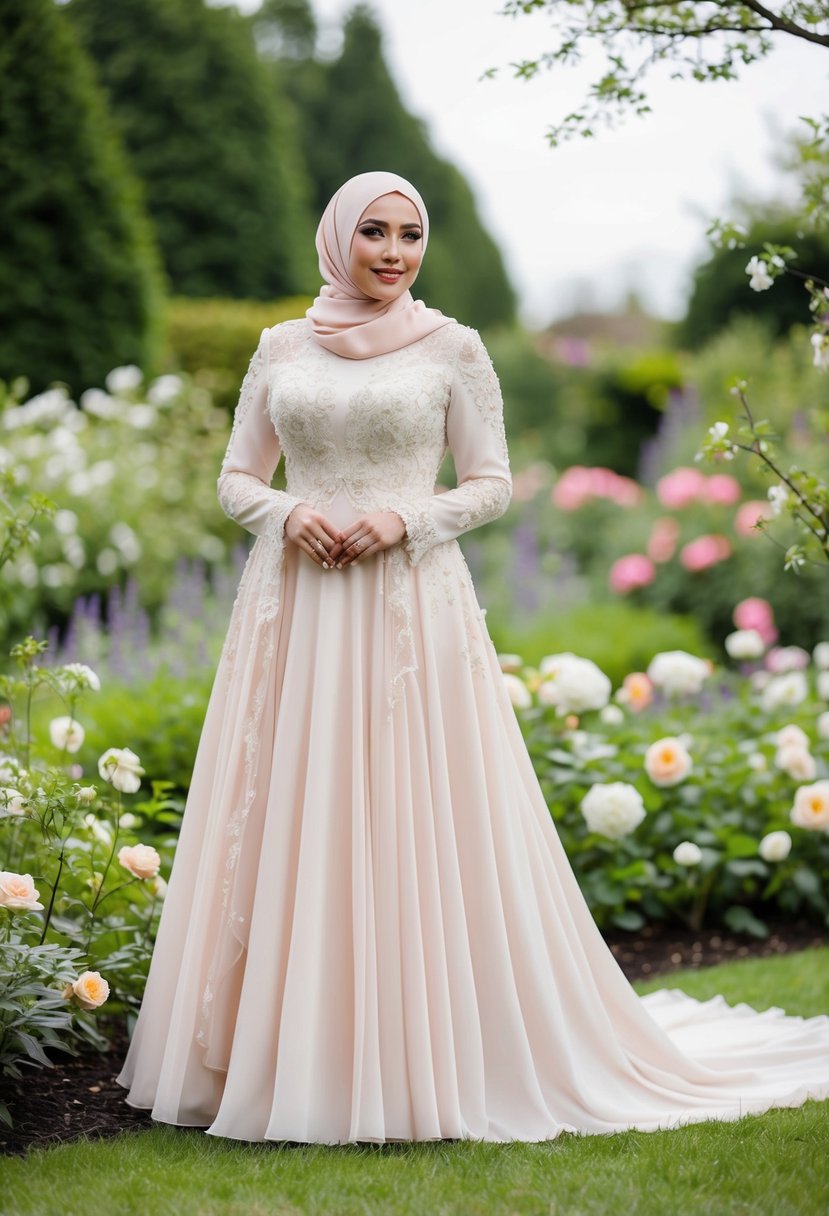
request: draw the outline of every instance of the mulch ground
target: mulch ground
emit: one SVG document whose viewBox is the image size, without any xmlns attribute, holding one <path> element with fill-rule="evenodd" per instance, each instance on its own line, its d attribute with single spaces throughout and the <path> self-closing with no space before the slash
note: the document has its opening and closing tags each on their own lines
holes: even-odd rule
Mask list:
<svg viewBox="0 0 829 1216">
<path fill-rule="evenodd" d="M 53 1050 L 54 1067 L 28 1069 L 21 1081 L 3 1077 L 0 1086 L 15 1125 L 10 1129 L 0 1123 L 0 1154 L 24 1154 L 31 1146 L 51 1146 L 81 1137 L 95 1138 L 113 1135 L 126 1130 L 138 1131 L 155 1125 L 148 1111 L 135 1109 L 124 1101 L 126 1090 L 115 1082 L 127 1049 L 127 1036 L 121 1021 L 107 1022 L 108 1051 L 71 1057 Z M 718 930 L 697 932 L 662 926 L 650 926 L 636 934 L 607 934 L 608 943 L 626 976 L 632 980 L 651 978 L 684 967 L 703 967 L 747 957 L 766 957 L 825 945 L 829 939 L 828 931 L 803 923 L 787 923 L 772 927 L 769 937 L 762 940 Z"/>
</svg>

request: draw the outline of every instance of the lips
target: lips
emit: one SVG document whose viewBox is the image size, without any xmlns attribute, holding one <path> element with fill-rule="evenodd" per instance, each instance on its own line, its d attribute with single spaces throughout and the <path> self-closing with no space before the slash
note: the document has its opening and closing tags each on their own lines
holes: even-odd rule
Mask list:
<svg viewBox="0 0 829 1216">
<path fill-rule="evenodd" d="M 396 283 L 405 272 L 401 270 L 383 269 L 376 269 L 372 268 L 372 271 L 381 281 L 389 283 Z"/>
</svg>

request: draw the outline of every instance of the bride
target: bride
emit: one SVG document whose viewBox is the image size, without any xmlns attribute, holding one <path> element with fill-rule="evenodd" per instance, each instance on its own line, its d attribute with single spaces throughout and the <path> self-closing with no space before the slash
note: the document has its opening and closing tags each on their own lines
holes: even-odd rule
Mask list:
<svg viewBox="0 0 829 1216">
<path fill-rule="evenodd" d="M 235 602 L 205 721 L 140 1013 L 118 1081 L 154 1119 L 236 1139 L 331 1143 L 461 1139 L 542 1141 L 562 1134 L 649 1130 L 748 1114 L 829 1096 L 829 1016 L 807 1019 L 664 991 L 637 997 L 599 934 L 565 855 L 528 756 L 457 538 L 504 513 L 511 482 L 499 384 L 479 334 L 410 295 L 428 242 L 428 215 L 417 189 L 396 174 L 372 171 L 350 179 L 330 199 L 316 236 L 324 287 L 305 317 L 264 330 L 244 381 L 217 490 L 223 509 L 256 537 Z M 448 447 L 454 459 L 458 487 L 436 495 L 434 481 Z M 286 491 L 269 485 L 284 456 Z"/>
</svg>

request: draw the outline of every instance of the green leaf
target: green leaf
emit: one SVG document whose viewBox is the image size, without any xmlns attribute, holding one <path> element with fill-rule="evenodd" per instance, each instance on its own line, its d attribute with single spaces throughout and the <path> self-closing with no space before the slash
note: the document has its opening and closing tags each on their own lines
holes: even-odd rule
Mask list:
<svg viewBox="0 0 829 1216">
<path fill-rule="evenodd" d="M 639 912 L 632 910 L 624 910 L 613 915 L 611 919 L 613 924 L 622 929 L 627 930 L 634 931 L 643 927 L 645 923 L 645 917 Z"/>
<path fill-rule="evenodd" d="M 727 909 L 724 915 L 724 920 L 727 926 L 734 932 L 744 932 L 761 939 L 768 937 L 769 931 L 765 923 L 761 921 L 746 907 L 736 905 Z"/>
</svg>

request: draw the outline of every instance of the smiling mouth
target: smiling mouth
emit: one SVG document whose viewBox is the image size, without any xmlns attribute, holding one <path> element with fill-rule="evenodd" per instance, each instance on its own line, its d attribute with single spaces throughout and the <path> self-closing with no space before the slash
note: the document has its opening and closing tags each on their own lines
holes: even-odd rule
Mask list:
<svg viewBox="0 0 829 1216">
<path fill-rule="evenodd" d="M 396 282 L 405 272 L 401 270 L 389 269 L 378 269 L 372 268 L 372 272 L 379 278 L 388 282 Z"/>
</svg>

